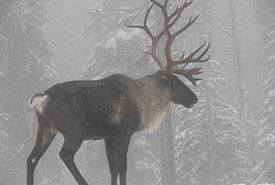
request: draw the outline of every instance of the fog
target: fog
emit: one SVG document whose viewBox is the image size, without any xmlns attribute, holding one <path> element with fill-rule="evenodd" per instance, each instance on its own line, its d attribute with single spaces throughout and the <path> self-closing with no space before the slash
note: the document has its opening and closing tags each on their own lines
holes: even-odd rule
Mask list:
<svg viewBox="0 0 275 185">
<path fill-rule="evenodd" d="M 203 73 L 195 77 L 202 78 L 195 87 L 186 77 L 178 76 L 198 97 L 199 101 L 193 108 L 187 109 L 180 105 L 170 104 L 160 127 L 151 133 L 135 133 L 131 140 L 129 148 L 127 180 L 129 185 L 224 185 L 239 184 L 254 185 L 264 183 L 275 184 L 275 110 L 275 1 L 271 0 L 223 0 L 195 0 L 183 13 L 173 29 L 178 30 L 188 22 L 189 18 L 201 14 L 195 23 L 175 40 L 172 49 L 174 58 L 179 58 L 184 50 L 187 56 L 205 42 L 212 44 L 206 56 L 211 55 L 208 62 L 187 66 L 190 70 L 193 66 L 202 67 Z M 19 185 L 26 184 L 26 160 L 35 144 L 38 124 L 34 109 L 28 106 L 28 101 L 32 95 L 44 91 L 56 83 L 74 80 L 91 80 L 100 79 L 116 73 L 124 74 L 132 78 L 140 78 L 158 71 L 159 67 L 152 57 L 146 54 L 150 49 L 150 39 L 144 31 L 126 27 L 125 25 L 142 25 L 146 11 L 151 1 L 117 0 L 16 0 L 1 0 L 0 5 L 0 153 L 0 185 Z M 76 165 L 89 184 L 103 185 L 112 184 L 105 152 L 104 140 L 90 141 L 83 142 L 75 157 Z M 70 172 L 63 163 L 58 154 L 64 140 L 62 135 L 58 135 L 41 159 L 35 171 L 34 181 L 36 185 L 50 185 L 77 184 Z M 155 35 L 163 27 L 161 11 L 154 6 L 147 24 Z M 165 65 L 165 38 L 161 39 L 157 49 L 161 59 Z M 185 2 L 181 0 L 169 0 L 169 13 Z"/>
</svg>

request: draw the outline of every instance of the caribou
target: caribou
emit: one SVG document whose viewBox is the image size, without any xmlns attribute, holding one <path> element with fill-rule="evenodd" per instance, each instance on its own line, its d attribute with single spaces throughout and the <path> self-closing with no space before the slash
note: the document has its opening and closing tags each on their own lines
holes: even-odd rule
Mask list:
<svg viewBox="0 0 275 185">
<path fill-rule="evenodd" d="M 147 54 L 151 55 L 161 69 L 151 75 L 138 79 L 133 79 L 127 76 L 120 74 L 116 74 L 99 80 L 75 81 L 70 81 L 57 84 L 51 87 L 42 93 L 34 94 L 28 102 L 30 107 L 35 107 L 35 111 L 38 121 L 38 131 L 35 145 L 27 160 L 27 185 L 34 185 L 34 171 L 40 159 L 58 133 L 62 134 L 64 138 L 64 142 L 59 155 L 79 185 L 89 185 L 79 171 L 74 161 L 74 157 L 84 140 L 93 140 L 104 139 L 107 159 L 111 176 L 111 185 L 117 185 L 117 180 L 119 176 L 120 185 L 126 185 L 127 159 L 127 153 L 131 137 L 135 132 L 146 131 L 152 131 L 157 128 L 165 114 L 169 102 L 182 105 L 187 108 L 191 108 L 198 100 L 197 96 L 175 75 L 182 75 L 195 85 L 199 78 L 195 78 L 194 75 L 201 74 L 200 68 L 196 67 L 189 69 L 185 67 L 192 63 L 203 63 L 209 60 L 209 56 L 205 57 L 209 49 L 210 45 L 206 46 L 206 42 L 199 47 L 187 56 L 183 53 L 179 59 L 174 59 L 171 51 L 174 39 L 190 27 L 200 15 L 192 18 L 180 29 L 172 33 L 171 29 L 179 19 L 182 13 L 193 1 L 185 1 L 183 5 L 172 12 L 168 14 L 168 0 L 161 4 L 154 0 L 151 0 L 151 5 L 147 10 L 144 18 L 143 25 L 125 25 L 130 28 L 136 28 L 144 30 L 151 40 L 151 50 Z M 156 35 L 149 29 L 147 21 L 151 11 L 154 6 L 160 8 L 164 18 L 164 24 L 163 29 Z M 157 46 L 160 39 L 166 36 L 165 50 L 166 66 L 157 54 Z"/>
</svg>

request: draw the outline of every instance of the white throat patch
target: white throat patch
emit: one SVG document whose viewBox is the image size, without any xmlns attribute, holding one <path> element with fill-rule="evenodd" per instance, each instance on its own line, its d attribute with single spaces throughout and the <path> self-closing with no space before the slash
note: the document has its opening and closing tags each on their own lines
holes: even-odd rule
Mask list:
<svg viewBox="0 0 275 185">
<path fill-rule="evenodd" d="M 143 114 L 142 116 L 141 114 L 141 122 L 139 124 L 137 130 L 136 128 L 136 132 L 143 131 L 152 133 L 150 132 L 152 132 L 156 129 L 157 129 L 159 125 L 160 125 L 163 118 L 166 112 L 166 107 L 165 109 L 159 112 L 155 115 L 148 115 L 147 116 Z M 148 113 L 150 114 L 150 112 L 146 113 L 148 114 Z"/>
</svg>

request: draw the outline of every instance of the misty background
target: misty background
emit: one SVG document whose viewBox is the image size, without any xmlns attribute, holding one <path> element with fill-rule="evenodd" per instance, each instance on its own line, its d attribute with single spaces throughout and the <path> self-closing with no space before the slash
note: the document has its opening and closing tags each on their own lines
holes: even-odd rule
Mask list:
<svg viewBox="0 0 275 185">
<path fill-rule="evenodd" d="M 200 77 L 204 79 L 195 87 L 185 79 L 181 78 L 199 96 L 199 101 L 194 108 L 186 110 L 183 106 L 171 105 L 160 128 L 152 133 L 138 133 L 132 138 L 128 154 L 128 170 L 127 177 L 129 185 L 211 185 L 275 183 L 275 7 L 275 0 L 207 0 L 194 0 L 193 4 L 186 10 L 177 24 L 178 28 L 185 24 L 191 16 L 201 15 L 196 23 L 178 38 L 173 47 L 175 57 L 179 57 L 182 51 L 189 53 L 206 41 L 211 42 L 210 61 L 202 65 L 204 73 Z M 37 128 L 37 121 L 33 109 L 28 107 L 27 102 L 31 95 L 45 90 L 55 83 L 71 80 L 84 79 L 89 80 L 102 78 L 115 73 L 122 73 L 134 78 L 139 78 L 157 71 L 158 68 L 152 58 L 144 53 L 150 46 L 149 37 L 141 30 L 126 28 L 125 24 L 142 24 L 143 17 L 151 1 L 115 0 L 0 0 L 0 7 L 0 185 L 25 185 L 26 167 L 26 160 L 34 145 Z M 76 155 L 76 164 L 89 184 L 103 185 L 110 184 L 110 176 L 103 141 L 85 141 Z M 35 185 L 54 185 L 76 184 L 71 174 L 59 158 L 58 153 L 62 146 L 63 138 L 58 135 L 40 161 L 35 172 Z M 160 12 L 155 8 L 150 17 L 149 24 L 151 29 L 155 31 L 162 25 Z M 183 4 L 184 0 L 169 0 L 170 11 Z M 160 45 L 159 52 L 163 49 Z"/>
</svg>

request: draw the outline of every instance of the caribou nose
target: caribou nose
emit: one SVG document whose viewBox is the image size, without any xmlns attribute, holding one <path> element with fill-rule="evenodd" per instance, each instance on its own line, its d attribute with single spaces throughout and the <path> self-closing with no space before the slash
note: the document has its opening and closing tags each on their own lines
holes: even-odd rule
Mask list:
<svg viewBox="0 0 275 185">
<path fill-rule="evenodd" d="M 194 102 L 193 105 L 197 103 L 198 102 L 198 98 L 195 94 L 194 98 Z"/>
<path fill-rule="evenodd" d="M 193 95 L 193 100 L 192 101 L 189 105 L 189 108 L 195 107 L 194 106 L 198 101 L 198 99 L 196 95 L 194 97 Z"/>
</svg>

